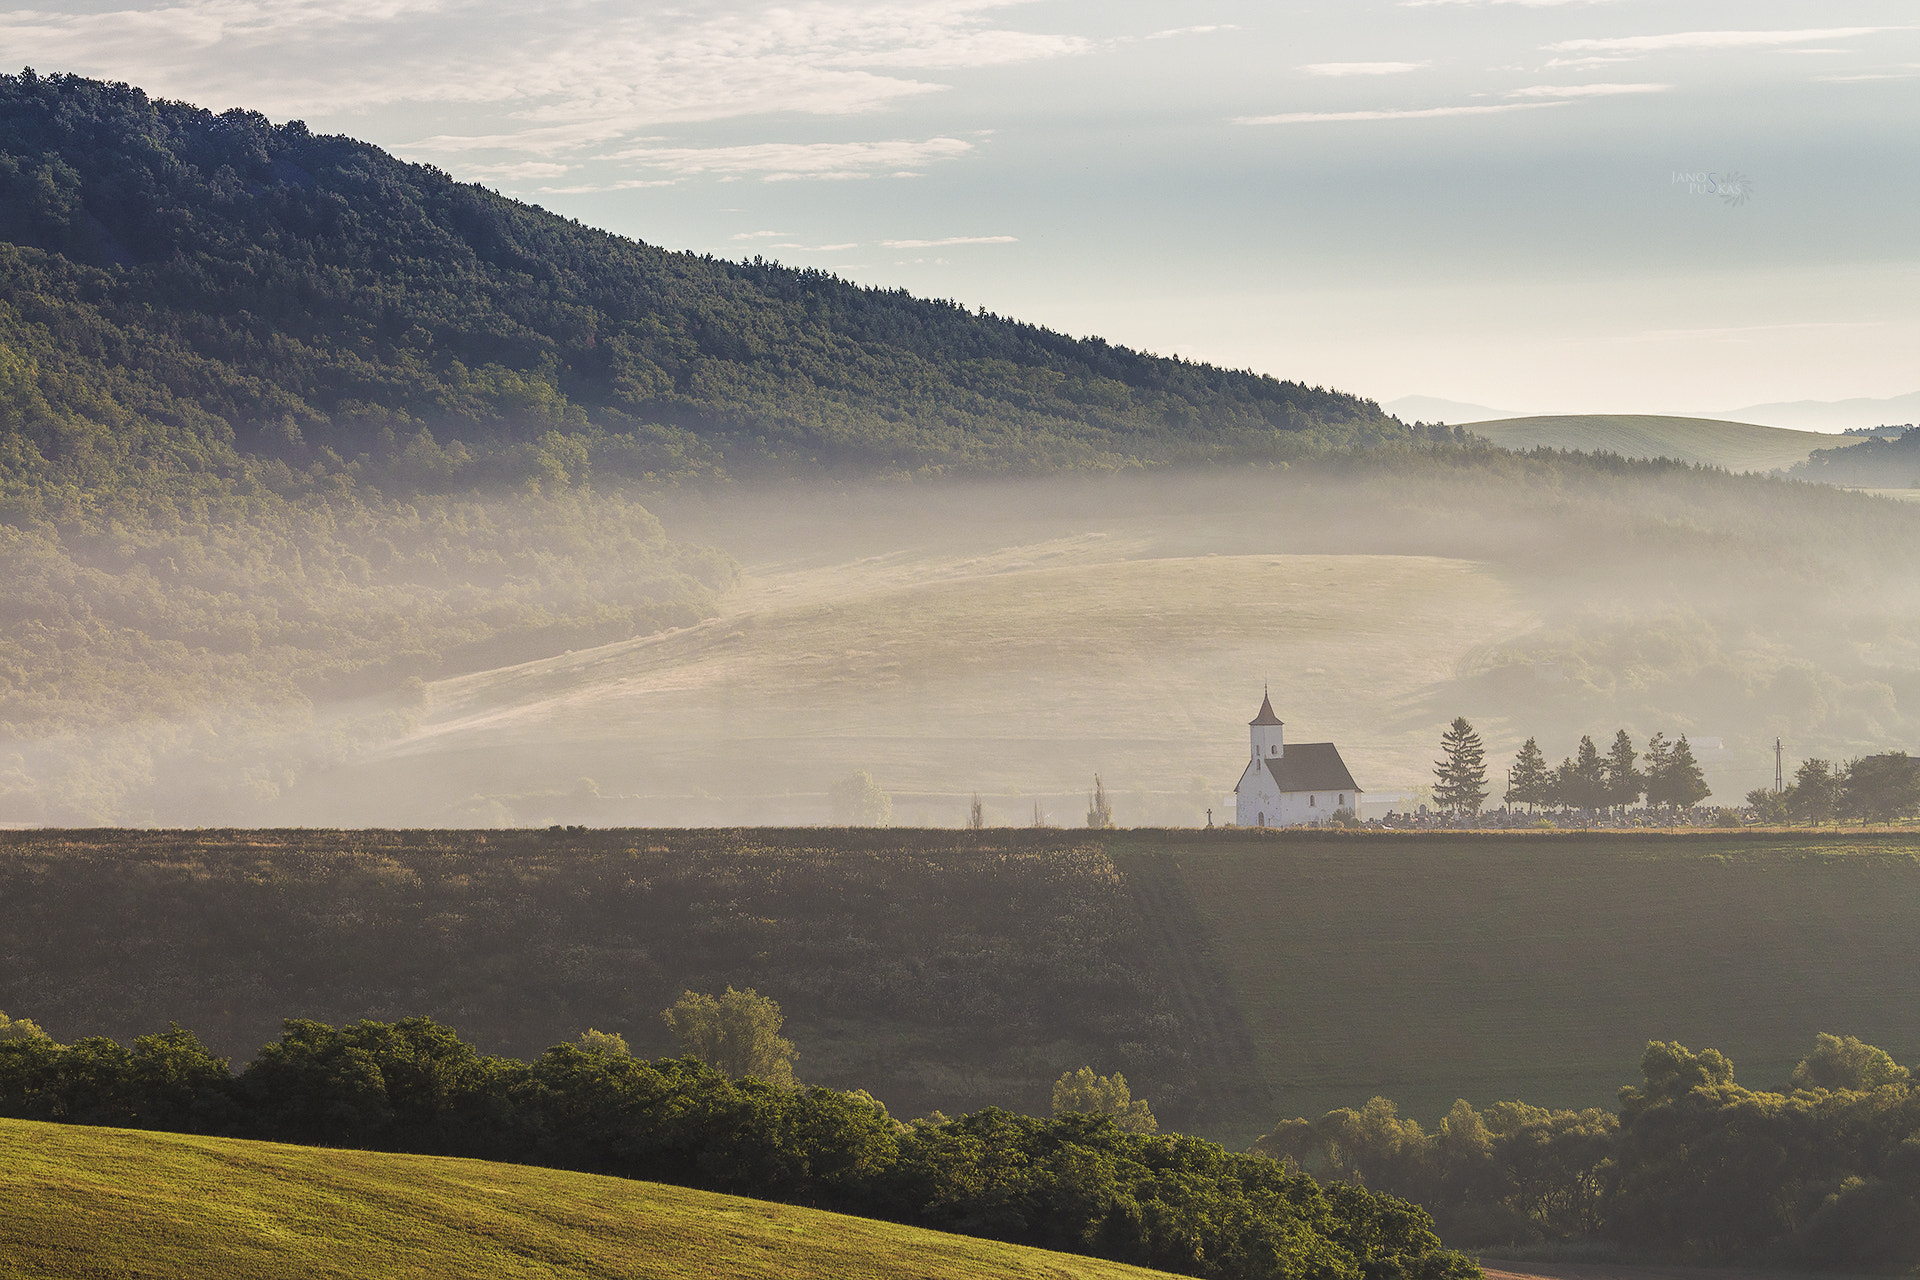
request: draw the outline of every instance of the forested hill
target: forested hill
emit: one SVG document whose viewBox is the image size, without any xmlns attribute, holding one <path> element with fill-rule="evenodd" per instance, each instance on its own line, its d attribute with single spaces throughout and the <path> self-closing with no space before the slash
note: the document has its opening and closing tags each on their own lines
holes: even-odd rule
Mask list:
<svg viewBox="0 0 1920 1280">
<path fill-rule="evenodd" d="M 0 336 L 5 349 L 8 470 L 94 484 L 126 468 L 217 469 L 236 452 L 304 467 L 361 463 L 362 479 L 389 475 L 418 488 L 596 470 L 635 477 L 833 466 L 882 471 L 1005 470 L 1277 456 L 1405 432 L 1370 401 L 1256 375 L 1166 359 L 770 262 L 733 263 L 629 241 L 395 158 L 368 144 L 236 109 L 217 115 L 118 84 L 29 72 L 0 78 Z"/>
</svg>

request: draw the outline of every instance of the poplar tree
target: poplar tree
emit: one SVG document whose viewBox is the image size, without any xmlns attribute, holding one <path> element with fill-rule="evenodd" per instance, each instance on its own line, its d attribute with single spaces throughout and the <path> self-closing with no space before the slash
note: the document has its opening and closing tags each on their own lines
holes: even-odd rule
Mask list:
<svg viewBox="0 0 1920 1280">
<path fill-rule="evenodd" d="M 1436 763 L 1435 774 L 1438 783 L 1433 792 L 1435 804 L 1444 811 L 1461 815 L 1478 813 L 1488 794 L 1483 743 L 1465 717 L 1457 717 L 1443 734 L 1441 742 L 1444 758 Z"/>
<path fill-rule="evenodd" d="M 1526 803 L 1531 815 L 1535 804 L 1549 803 L 1551 776 L 1543 754 L 1535 738 L 1529 737 L 1517 754 L 1510 775 L 1509 787 L 1505 797 L 1508 803 Z"/>
</svg>

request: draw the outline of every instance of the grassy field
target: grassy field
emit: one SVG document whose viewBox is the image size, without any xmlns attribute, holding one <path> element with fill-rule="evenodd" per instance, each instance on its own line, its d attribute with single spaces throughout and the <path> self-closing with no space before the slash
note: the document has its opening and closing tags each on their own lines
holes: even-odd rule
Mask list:
<svg viewBox="0 0 1920 1280">
<path fill-rule="evenodd" d="M 0 1276 L 8 1280 L 244 1278 L 581 1277 L 669 1280 L 682 1277 L 862 1280 L 914 1276 L 1104 1280 L 1165 1274 L 1107 1262 L 657 1184 L 477 1161 L 316 1149 L 275 1144 L 0 1120 Z"/>
<path fill-rule="evenodd" d="M 1803 462 L 1813 450 L 1858 443 L 1858 438 L 1709 419 L 1646 415 L 1569 415 L 1514 418 L 1463 424 L 1465 429 L 1506 448 L 1527 449 L 1541 446 L 1590 452 L 1609 452 L 1632 458 L 1665 457 L 1741 471 L 1775 471 Z"/>
<path fill-rule="evenodd" d="M 1480 1105 L 1501 1098 L 1564 1106 L 1611 1105 L 1617 1086 L 1638 1081 L 1639 1054 L 1651 1038 L 1726 1051 L 1743 1083 L 1779 1087 L 1819 1031 L 1856 1035 L 1908 1062 L 1920 1061 L 1920 950 L 1912 946 L 1913 921 L 1920 918 L 1920 836 L 1816 833 L 1346 839 L 1305 836 L 1230 843 L 1136 833 L 1115 841 L 1115 860 L 1130 876 L 1140 860 L 1172 860 L 1208 932 L 1212 958 L 1230 989 L 1278 1113 L 1311 1115 L 1385 1094 L 1430 1123 L 1458 1096 Z"/>
</svg>

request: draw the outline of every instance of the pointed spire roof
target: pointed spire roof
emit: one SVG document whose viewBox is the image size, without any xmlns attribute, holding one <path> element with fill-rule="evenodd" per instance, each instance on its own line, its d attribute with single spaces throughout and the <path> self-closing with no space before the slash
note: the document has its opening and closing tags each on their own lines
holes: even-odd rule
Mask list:
<svg viewBox="0 0 1920 1280">
<path fill-rule="evenodd" d="M 1272 707 L 1267 691 L 1263 686 L 1263 701 L 1257 717 L 1253 721 L 1249 722 L 1251 726 L 1276 726 L 1284 724 L 1277 716 Z"/>
</svg>

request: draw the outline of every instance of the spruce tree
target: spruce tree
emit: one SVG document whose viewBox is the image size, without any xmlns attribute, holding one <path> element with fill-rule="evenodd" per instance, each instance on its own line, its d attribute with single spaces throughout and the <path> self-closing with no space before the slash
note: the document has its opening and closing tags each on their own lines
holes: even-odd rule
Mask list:
<svg viewBox="0 0 1920 1280">
<path fill-rule="evenodd" d="M 1683 732 L 1672 745 L 1666 768 L 1662 788 L 1666 803 L 1681 809 L 1689 809 L 1712 794 L 1704 779 L 1703 772 L 1693 756 L 1686 736 Z"/>
<path fill-rule="evenodd" d="M 1672 745 L 1661 732 L 1656 731 L 1649 739 L 1645 754 L 1646 802 L 1650 807 L 1659 808 L 1665 807 L 1672 803 L 1668 796 L 1668 784 L 1672 759 Z"/>
<path fill-rule="evenodd" d="M 1610 807 L 1627 808 L 1637 803 L 1646 789 L 1646 778 L 1636 766 L 1637 754 L 1626 731 L 1619 729 L 1603 765 L 1604 769 L 1606 800 Z"/>
<path fill-rule="evenodd" d="M 1607 807 L 1607 783 L 1604 762 L 1591 736 L 1583 735 L 1574 761 L 1573 774 L 1573 795 L 1568 798 L 1575 808 L 1592 811 Z"/>
<path fill-rule="evenodd" d="M 1542 752 L 1535 738 L 1529 737 L 1517 754 L 1510 775 L 1509 788 L 1505 797 L 1509 804 L 1526 803 L 1531 815 L 1535 804 L 1547 804 L 1550 799 L 1551 777 Z"/>
<path fill-rule="evenodd" d="M 1438 783 L 1433 792 L 1435 804 L 1444 811 L 1458 815 L 1477 814 L 1488 794 L 1484 761 L 1484 747 L 1478 735 L 1464 717 L 1457 717 L 1442 736 L 1443 760 L 1436 762 L 1435 775 Z"/>
</svg>

